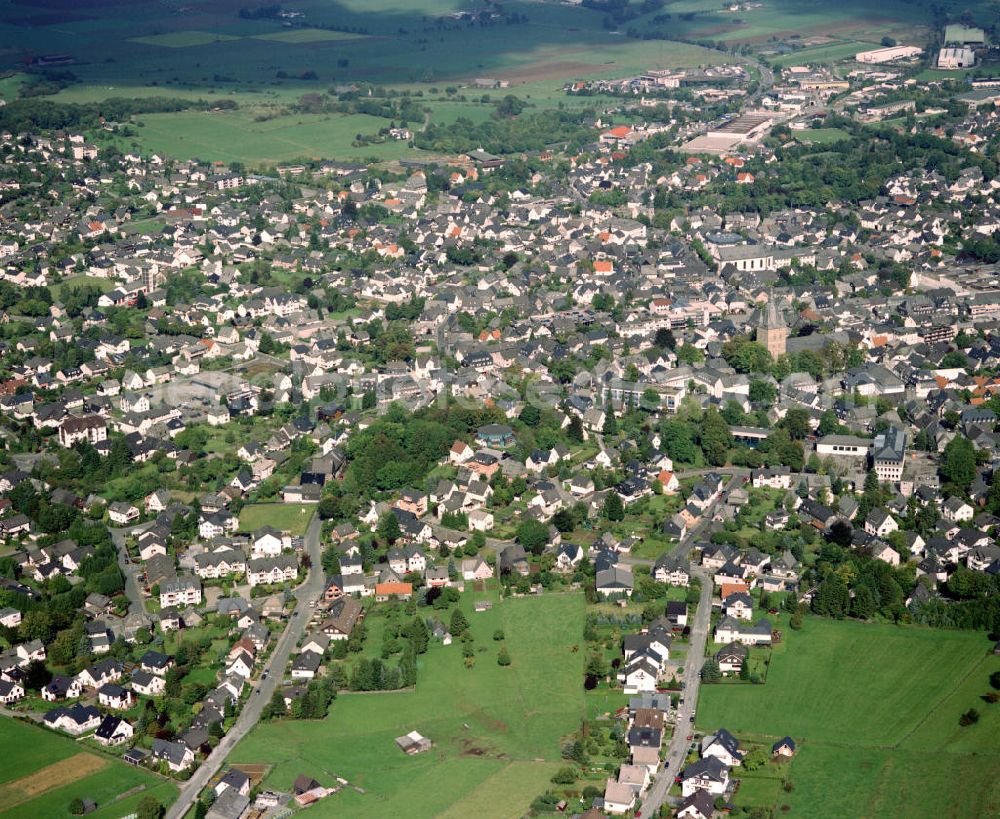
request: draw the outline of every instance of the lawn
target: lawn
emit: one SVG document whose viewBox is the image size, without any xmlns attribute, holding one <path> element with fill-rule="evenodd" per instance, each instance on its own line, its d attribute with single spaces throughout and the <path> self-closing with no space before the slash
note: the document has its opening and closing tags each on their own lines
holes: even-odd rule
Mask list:
<svg viewBox="0 0 1000 819">
<path fill-rule="evenodd" d="M 0 719 L 0 744 L 7 748 L 16 748 L 18 753 L 8 754 L 0 770 L 0 806 L 4 817 L 56 817 L 69 816 L 68 805 L 73 798 L 91 798 L 97 803 L 98 809 L 92 816 L 117 817 L 125 815 L 134 809 L 142 795 L 150 794 L 166 805 L 176 797 L 176 785 L 145 770 L 130 766 L 111 756 L 88 751 L 70 739 L 4 717 Z M 129 796 L 119 802 L 115 799 L 126 792 Z"/>
<path fill-rule="evenodd" d="M 74 287 L 86 285 L 99 287 L 102 292 L 107 292 L 114 288 L 114 282 L 105 278 L 85 275 L 81 274 L 67 278 L 62 281 L 49 286 L 54 299 L 58 299 L 63 290 Z"/>
<path fill-rule="evenodd" d="M 258 503 L 244 506 L 240 512 L 239 519 L 239 530 L 243 532 L 252 532 L 263 526 L 270 526 L 279 530 L 290 532 L 292 536 L 303 535 L 316 509 L 316 504 L 310 504 Z"/>
<path fill-rule="evenodd" d="M 1000 805 L 1000 791 L 995 784 L 1000 765 L 991 754 L 1000 724 L 1000 707 L 980 700 L 988 690 L 987 676 L 1000 668 L 1000 658 L 986 655 L 989 645 L 983 634 L 809 618 L 800 632 L 785 630 L 785 642 L 774 652 L 766 686 L 703 686 L 698 707 L 698 728 L 710 730 L 723 726 L 741 736 L 766 741 L 789 734 L 799 742 L 800 750 L 787 775 L 794 785 L 792 792 L 775 791 L 772 783 L 750 779 L 737 802 L 741 805 L 767 804 L 789 805 L 789 815 L 816 817 L 865 816 L 890 817 L 995 816 Z M 961 729 L 957 717 L 973 706 L 983 715 L 978 724 Z"/>
<path fill-rule="evenodd" d="M 315 807 L 318 816 L 384 817 L 394 814 L 416 816 L 522 816 L 532 798 L 545 789 L 549 777 L 560 764 L 560 740 L 578 727 L 586 709 L 582 684 L 584 600 L 581 594 L 556 594 L 499 601 L 488 613 L 472 613 L 472 594 L 462 600 L 479 652 L 473 669 L 465 669 L 459 643 L 447 647 L 435 644 L 420 659 L 415 692 L 340 695 L 326 720 L 314 722 L 284 721 L 260 726 L 231 754 L 233 762 L 272 762 L 275 766 L 265 784 L 286 788 L 299 773 L 307 773 L 326 783 L 336 774 L 365 789 L 364 795 L 349 788 Z M 433 750 L 410 758 L 397 751 L 392 739 L 415 728 L 434 742 Z M 491 635 L 502 627 L 513 663 L 506 669 L 495 664 L 497 645 Z"/>
<path fill-rule="evenodd" d="M 771 806 L 777 803 L 782 793 L 782 779 L 788 770 L 787 764 L 770 764 L 750 774 L 743 773 L 740 778 L 740 786 L 733 800 L 735 805 L 739 807 L 750 807 Z"/>
</svg>

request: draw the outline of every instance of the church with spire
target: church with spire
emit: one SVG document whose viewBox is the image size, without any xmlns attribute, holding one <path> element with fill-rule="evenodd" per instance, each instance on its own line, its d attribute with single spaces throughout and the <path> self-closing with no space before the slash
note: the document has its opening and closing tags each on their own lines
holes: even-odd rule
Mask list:
<svg viewBox="0 0 1000 819">
<path fill-rule="evenodd" d="M 776 358 L 786 353 L 786 342 L 788 335 L 788 328 L 778 308 L 774 294 L 770 293 L 766 304 L 760 308 L 756 330 L 756 341 L 766 347 L 772 357 Z"/>
</svg>

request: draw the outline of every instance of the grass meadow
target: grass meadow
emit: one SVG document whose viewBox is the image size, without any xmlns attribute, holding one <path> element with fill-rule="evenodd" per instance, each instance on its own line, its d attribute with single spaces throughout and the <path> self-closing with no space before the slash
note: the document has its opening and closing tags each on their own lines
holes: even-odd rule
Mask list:
<svg viewBox="0 0 1000 819">
<path fill-rule="evenodd" d="M 244 506 L 241 510 L 239 516 L 239 530 L 243 532 L 252 532 L 263 526 L 269 526 L 282 531 L 288 531 L 294 536 L 303 535 L 316 509 L 316 504 L 274 503 L 259 503 Z"/>
<path fill-rule="evenodd" d="M 847 132 L 837 128 L 821 128 L 817 129 L 807 129 L 793 132 L 793 135 L 798 141 L 809 144 L 818 144 L 822 145 L 829 144 L 845 139 L 850 138 L 850 136 Z"/>
<path fill-rule="evenodd" d="M 745 738 L 769 742 L 789 734 L 799 743 L 799 752 L 790 766 L 769 766 L 747 778 L 738 795 L 738 805 L 788 806 L 788 815 L 807 817 L 935 817 L 996 815 L 1000 810 L 999 763 L 995 755 L 997 733 L 1000 728 L 1000 706 L 983 702 L 990 673 L 1000 669 L 1000 658 L 987 654 L 989 643 L 981 633 L 934 630 L 807 618 L 802 631 L 785 631 L 785 643 L 774 654 L 765 686 L 703 686 L 698 707 L 698 728 L 708 731 L 723 726 Z M 958 717 L 973 706 L 983 715 L 976 725 L 959 727 Z M 793 783 L 791 792 L 780 787 L 784 778 Z"/>
<path fill-rule="evenodd" d="M 172 782 L 143 769 L 131 767 L 113 756 L 90 752 L 69 738 L 4 717 L 0 717 L 0 745 L 17 752 L 6 754 L 0 769 L 0 815 L 14 819 L 29 819 L 70 816 L 69 805 L 74 798 L 91 798 L 97 803 L 98 809 L 90 815 L 102 819 L 128 815 L 144 795 L 151 795 L 166 805 L 176 798 L 177 788 Z M 134 791 L 122 800 L 116 797 Z"/>
<path fill-rule="evenodd" d="M 366 791 L 362 794 L 349 787 L 310 809 L 318 816 L 384 817 L 393 815 L 506 817 L 524 814 L 532 798 L 546 789 L 550 775 L 560 766 L 561 739 L 577 729 L 584 714 L 582 634 L 584 602 L 581 594 L 552 595 L 506 600 L 484 613 L 472 612 L 472 594 L 465 594 L 463 602 L 478 651 L 473 669 L 464 668 L 461 646 L 432 644 L 427 654 L 420 656 L 416 689 L 404 692 L 340 694 L 325 721 L 281 721 L 260 726 L 232 752 L 232 763 L 272 762 L 274 767 L 264 784 L 287 788 L 298 774 L 307 773 L 325 784 L 340 775 Z M 433 750 L 411 758 L 401 753 L 393 743 L 395 737 L 416 729 L 434 742 Z M 503 629 L 513 664 L 504 668 L 496 664 L 497 643 L 491 637 L 496 629 Z"/>
</svg>

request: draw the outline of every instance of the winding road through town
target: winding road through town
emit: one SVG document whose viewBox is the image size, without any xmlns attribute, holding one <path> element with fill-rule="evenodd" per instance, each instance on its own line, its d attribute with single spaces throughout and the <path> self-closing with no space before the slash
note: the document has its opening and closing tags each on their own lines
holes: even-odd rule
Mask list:
<svg viewBox="0 0 1000 819">
<path fill-rule="evenodd" d="M 295 647 L 305 633 L 310 617 L 311 604 L 319 599 L 324 589 L 321 546 L 321 523 L 318 515 L 314 515 L 305 533 L 304 548 L 311 562 L 307 578 L 295 591 L 297 605 L 268 660 L 257 683 L 232 727 L 224 736 L 219 744 L 182 787 L 178 799 L 166 812 L 166 819 L 182 819 L 195 803 L 200 793 L 220 769 L 229 753 L 253 728 L 259 720 L 263 709 L 283 680 L 285 670 Z"/>
</svg>

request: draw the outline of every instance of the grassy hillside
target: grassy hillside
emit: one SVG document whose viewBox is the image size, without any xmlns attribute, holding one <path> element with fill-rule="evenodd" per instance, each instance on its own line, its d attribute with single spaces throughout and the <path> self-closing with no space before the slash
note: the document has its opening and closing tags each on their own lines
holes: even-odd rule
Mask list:
<svg viewBox="0 0 1000 819">
<path fill-rule="evenodd" d="M 1000 807 L 1000 791 L 996 784 L 1000 763 L 989 751 L 1000 728 L 1000 706 L 984 703 L 990 673 L 1000 669 L 1000 658 L 987 654 L 990 644 L 982 634 L 845 622 L 808 618 L 802 631 L 785 631 L 787 641 L 775 652 L 765 686 L 704 686 L 699 700 L 698 727 L 707 731 L 723 726 L 741 736 L 769 741 L 791 734 L 801 748 L 789 769 L 769 769 L 761 775 L 770 782 L 754 777 L 739 800 L 741 804 L 789 805 L 791 816 L 825 817 L 856 816 L 885 817 L 995 816 Z M 973 706 L 983 715 L 978 724 L 960 728 L 958 717 Z M 774 777 L 791 781 L 792 791 L 784 792 Z"/>
<path fill-rule="evenodd" d="M 333 776 L 342 776 L 367 791 L 362 795 L 349 788 L 312 808 L 323 816 L 381 817 L 394 815 L 505 816 L 520 815 L 559 765 L 561 739 L 578 727 L 584 712 L 581 653 L 573 648 L 582 644 L 583 597 L 573 593 L 505 601 L 486 613 L 472 613 L 469 599 L 464 602 L 478 652 L 474 669 L 464 668 L 461 645 L 434 645 L 420 658 L 415 692 L 342 694 L 333 704 L 329 718 L 318 722 L 284 721 L 260 726 L 234 750 L 231 760 L 243 763 L 272 762 L 275 766 L 265 783 L 287 788 L 298 774 L 306 773 L 328 784 Z M 434 742 L 433 750 L 410 758 L 396 748 L 393 738 L 416 729 Z M 497 666 L 493 631 L 502 627 L 513 663 L 508 667 Z"/>
</svg>

